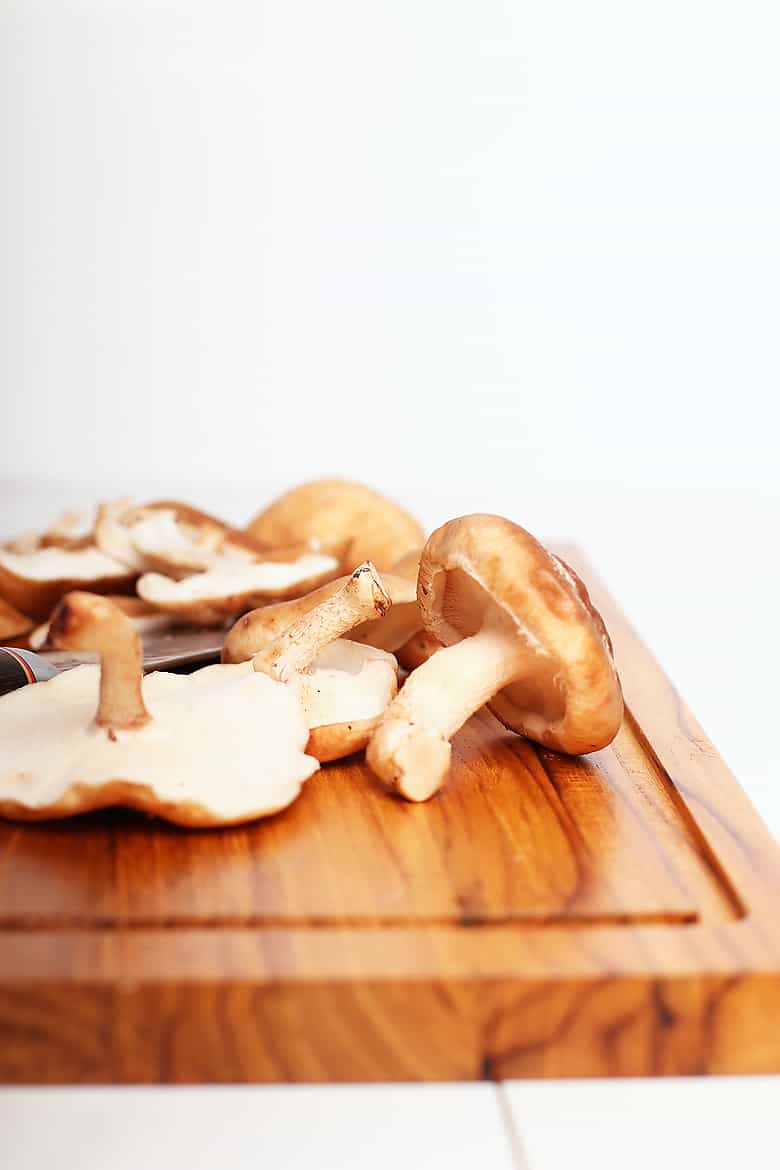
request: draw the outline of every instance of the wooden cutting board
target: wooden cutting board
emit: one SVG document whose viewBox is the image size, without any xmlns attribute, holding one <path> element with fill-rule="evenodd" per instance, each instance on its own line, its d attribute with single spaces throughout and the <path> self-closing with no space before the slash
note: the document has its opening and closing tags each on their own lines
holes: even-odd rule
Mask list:
<svg viewBox="0 0 780 1170">
<path fill-rule="evenodd" d="M 453 775 L 446 790 L 427 805 L 408 805 L 385 794 L 358 759 L 322 769 L 292 808 L 269 821 L 231 830 L 191 833 L 120 812 L 38 827 L 0 824 L 0 1080 L 7 1082 L 361 1081 L 758 1072 L 780 1072 L 780 852 L 744 795 L 655 662 L 573 549 L 562 550 L 588 583 L 612 633 L 627 702 L 625 724 L 612 748 L 582 760 L 558 756 L 508 733 L 485 711 L 474 717 L 455 739 Z"/>
</svg>

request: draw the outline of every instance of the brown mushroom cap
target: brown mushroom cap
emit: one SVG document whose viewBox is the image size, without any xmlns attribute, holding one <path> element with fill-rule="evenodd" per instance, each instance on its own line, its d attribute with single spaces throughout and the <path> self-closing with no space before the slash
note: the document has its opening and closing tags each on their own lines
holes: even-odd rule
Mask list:
<svg viewBox="0 0 780 1170">
<path fill-rule="evenodd" d="M 381 571 L 387 569 L 410 550 L 421 545 L 425 535 L 418 522 L 400 507 L 363 484 L 334 479 L 325 479 L 299 485 L 275 500 L 252 520 L 247 530 L 252 537 L 271 546 L 313 540 L 332 545 L 349 540 L 343 562 L 354 564 L 368 559 Z"/>
<path fill-rule="evenodd" d="M 451 736 L 485 703 L 508 727 L 557 750 L 573 753 L 595 751 L 612 741 L 622 718 L 622 697 L 606 631 L 581 582 L 521 527 L 495 516 L 473 515 L 450 521 L 432 535 L 423 551 L 418 582 L 418 601 L 425 631 L 443 645 L 413 671 L 383 716 L 367 748 L 367 762 L 386 786 L 412 800 L 428 800 L 446 779 L 451 759 Z"/>
<path fill-rule="evenodd" d="M 433 533 L 423 553 L 417 590 L 424 628 L 446 646 L 477 633 L 489 617 L 501 619 L 502 628 L 523 647 L 534 651 L 535 667 L 496 694 L 487 705 L 506 727 L 554 749 L 571 754 L 589 753 L 607 745 L 617 733 L 623 714 L 622 695 L 607 631 L 581 580 L 564 562 L 549 552 L 523 528 L 501 517 L 475 514 L 451 521 Z"/>
</svg>

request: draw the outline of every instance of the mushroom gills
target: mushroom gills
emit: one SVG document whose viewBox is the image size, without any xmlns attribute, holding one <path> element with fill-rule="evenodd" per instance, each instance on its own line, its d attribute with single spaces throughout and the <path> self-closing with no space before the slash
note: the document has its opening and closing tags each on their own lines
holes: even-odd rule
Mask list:
<svg viewBox="0 0 780 1170">
<path fill-rule="evenodd" d="M 0 705 L 0 740 L 11 748 L 12 765 L 0 765 L 0 814 L 22 819 L 61 817 L 117 803 L 137 807 L 182 824 L 226 824 L 249 820 L 279 810 L 296 797 L 304 780 L 317 769 L 317 760 L 303 753 L 310 733 L 299 703 L 289 689 L 254 671 L 250 663 L 213 666 L 185 676 L 158 672 L 142 678 L 140 638 L 129 617 L 104 598 L 77 591 L 66 595 L 52 616 L 50 634 L 53 644 L 62 648 L 96 650 L 100 656 L 100 667 L 83 666 L 5 696 Z M 48 735 L 38 734 L 44 718 Z"/>
<path fill-rule="evenodd" d="M 294 562 L 282 562 L 266 561 L 248 564 L 238 559 L 229 568 L 225 565 L 186 577 L 179 582 L 159 573 L 147 573 L 138 582 L 138 595 L 152 602 L 166 603 L 178 601 L 205 600 L 247 592 L 272 593 L 286 589 L 296 583 L 336 569 L 338 564 L 334 557 L 311 553 L 303 555 Z"/>
<path fill-rule="evenodd" d="M 311 728 L 337 723 L 346 723 L 374 719 L 380 716 L 397 691 L 397 664 L 393 654 L 340 637 L 321 650 L 307 669 L 294 675 L 292 681 Z"/>
<path fill-rule="evenodd" d="M 100 685 L 98 666 L 85 665 L 3 697 L 0 703 L 0 739 L 12 750 L 13 766 L 0 766 L 0 812 L 27 820 L 66 816 L 112 804 L 139 807 L 185 825 L 231 824 L 269 814 L 288 805 L 317 767 L 317 761 L 304 753 L 308 732 L 299 705 L 289 690 L 254 672 L 249 664 L 210 666 L 186 676 L 156 671 L 143 680 L 143 698 L 151 719 L 142 729 L 100 728 L 93 719 Z M 44 720 L 47 735 L 39 734 Z"/>
</svg>

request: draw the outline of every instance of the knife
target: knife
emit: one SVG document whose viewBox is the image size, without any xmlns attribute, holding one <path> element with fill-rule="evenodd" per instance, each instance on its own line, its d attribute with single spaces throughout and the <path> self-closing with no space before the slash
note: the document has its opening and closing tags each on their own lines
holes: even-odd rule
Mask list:
<svg viewBox="0 0 780 1170">
<path fill-rule="evenodd" d="M 177 668 L 194 667 L 219 661 L 225 631 L 209 629 L 183 629 L 152 633 L 142 637 L 143 665 L 145 674 L 161 668 Z M 46 681 L 65 671 L 86 663 L 96 663 L 99 656 L 92 654 L 74 654 L 68 651 L 46 651 L 39 653 L 13 647 L 0 647 L 0 696 L 31 683 Z"/>
</svg>

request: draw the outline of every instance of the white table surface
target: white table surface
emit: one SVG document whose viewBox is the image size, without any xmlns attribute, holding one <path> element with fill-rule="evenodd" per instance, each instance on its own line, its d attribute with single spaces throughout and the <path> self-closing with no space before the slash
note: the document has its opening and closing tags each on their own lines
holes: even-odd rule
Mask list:
<svg viewBox="0 0 780 1170">
<path fill-rule="evenodd" d="M 771 1170 L 780 1165 L 780 1077 L 764 1077 L 417 1086 L 7 1089 L 0 1091 L 0 1166 L 5 1170 L 104 1170 L 162 1170 L 263 1167 L 425 1167 L 557 1170 L 571 1167 L 687 1167 L 694 1157 L 713 1170 Z M 780 833 L 780 785 L 776 747 L 776 664 L 780 656 L 778 524 L 780 501 L 776 493 L 606 494 L 596 488 L 516 494 L 507 486 L 474 500 L 474 488 L 408 483 L 395 493 L 425 501 L 418 511 L 430 526 L 457 512 L 480 508 L 508 513 L 544 538 L 566 538 L 580 544 L 667 670 L 777 837 Z M 135 486 L 136 495 L 179 494 L 241 522 L 268 494 L 246 483 L 204 485 L 72 483 L 0 480 L 0 518 L 7 534 L 44 521 L 59 507 Z"/>
</svg>

